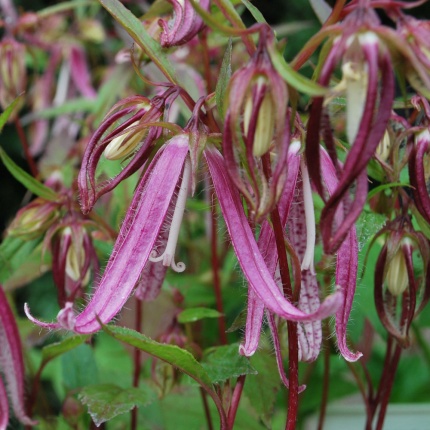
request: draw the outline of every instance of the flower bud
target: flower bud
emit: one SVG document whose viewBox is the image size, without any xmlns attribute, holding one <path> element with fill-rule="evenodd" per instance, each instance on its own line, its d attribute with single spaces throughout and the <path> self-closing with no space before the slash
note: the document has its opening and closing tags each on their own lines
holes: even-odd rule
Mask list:
<svg viewBox="0 0 430 430">
<path fill-rule="evenodd" d="M 258 91 L 264 91 L 265 93 L 262 101 L 258 109 L 255 121 L 256 121 L 254 138 L 253 141 L 253 155 L 259 157 L 268 152 L 272 143 L 275 127 L 276 110 L 274 102 L 271 95 L 265 91 L 267 86 L 264 77 L 258 77 L 256 86 Z M 251 96 L 248 97 L 245 103 L 244 116 L 244 132 L 247 137 L 252 119 L 253 120 L 252 116 L 254 107 L 255 107 Z"/>
<path fill-rule="evenodd" d="M 133 152 L 139 144 L 144 138 L 147 133 L 147 129 L 137 129 L 139 122 L 135 122 L 129 126 L 125 129 L 123 133 L 113 139 L 107 146 L 104 151 L 105 159 L 112 160 L 116 160 L 124 158 Z"/>
<path fill-rule="evenodd" d="M 409 283 L 407 268 L 405 259 L 401 245 L 394 255 L 394 256 L 388 264 L 388 268 L 385 279 L 387 287 L 393 296 L 398 296 L 402 294 L 406 289 Z"/>
<path fill-rule="evenodd" d="M 25 240 L 31 240 L 43 235 L 48 229 L 59 217 L 58 206 L 57 204 L 40 198 L 39 197 L 19 211 L 9 227 L 8 231 L 9 235 L 21 237 Z"/>
<path fill-rule="evenodd" d="M 391 146 L 391 141 L 390 136 L 387 130 L 386 130 L 382 139 L 379 143 L 377 148 L 376 150 L 376 154 L 384 161 L 388 160 L 389 154 L 390 156 Z"/>
<path fill-rule="evenodd" d="M 25 46 L 12 39 L 5 39 L 0 44 L 0 104 L 4 109 L 12 103 L 17 96 L 25 91 L 27 78 L 25 64 Z"/>
</svg>

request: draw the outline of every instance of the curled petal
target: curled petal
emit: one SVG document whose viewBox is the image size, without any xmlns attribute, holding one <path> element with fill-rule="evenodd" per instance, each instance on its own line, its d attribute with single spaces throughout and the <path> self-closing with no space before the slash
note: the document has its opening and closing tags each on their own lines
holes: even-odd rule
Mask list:
<svg viewBox="0 0 430 430">
<path fill-rule="evenodd" d="M 75 85 L 83 96 L 93 99 L 97 98 L 97 93 L 94 89 L 91 83 L 91 76 L 89 72 L 88 64 L 87 64 L 84 51 L 80 48 L 76 46 L 72 46 L 70 54 L 70 58 L 71 76 Z"/>
<path fill-rule="evenodd" d="M 203 20 L 198 14 L 192 6 L 189 0 L 168 0 L 173 6 L 174 13 L 172 19 L 168 21 L 161 19 L 158 21 L 163 30 L 160 39 L 161 46 L 165 48 L 182 45 L 188 42 L 202 30 L 204 26 Z M 209 7 L 210 0 L 200 0 L 199 5 L 207 11 Z"/>
<path fill-rule="evenodd" d="M 250 286 L 268 309 L 286 319 L 297 321 L 310 321 L 324 318 L 335 312 L 342 301 L 342 293 L 337 292 L 327 298 L 321 305 L 316 312 L 309 314 L 304 313 L 291 304 L 284 296 L 275 282 L 259 250 L 251 229 L 245 216 L 239 195 L 229 177 L 225 167 L 224 161 L 220 153 L 213 149 L 205 150 L 205 155 L 221 207 L 238 261 Z"/>
<path fill-rule="evenodd" d="M 256 351 L 258 347 L 264 314 L 264 304 L 255 293 L 253 289 L 250 288 L 248 292 L 248 302 L 245 337 L 245 342 L 239 346 L 239 353 L 247 357 L 252 356 Z"/>
</svg>

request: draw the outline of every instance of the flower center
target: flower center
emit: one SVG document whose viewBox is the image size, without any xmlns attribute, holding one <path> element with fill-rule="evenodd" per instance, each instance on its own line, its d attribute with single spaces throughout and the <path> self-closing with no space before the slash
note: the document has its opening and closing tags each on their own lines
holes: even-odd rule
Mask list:
<svg viewBox="0 0 430 430">
<path fill-rule="evenodd" d="M 187 198 L 191 174 L 191 165 L 188 157 L 185 162 L 183 175 L 171 223 L 167 244 L 164 252 L 160 256 L 156 256 L 156 251 L 154 250 L 150 253 L 149 261 L 155 262 L 162 261 L 164 266 L 169 266 L 177 272 L 183 272 L 187 266 L 182 262 L 175 263 L 174 257 L 184 212 Z"/>
</svg>

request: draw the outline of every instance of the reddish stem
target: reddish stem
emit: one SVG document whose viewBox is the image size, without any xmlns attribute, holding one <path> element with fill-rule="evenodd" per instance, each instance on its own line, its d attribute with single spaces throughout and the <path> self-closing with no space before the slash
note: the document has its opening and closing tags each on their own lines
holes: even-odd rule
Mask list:
<svg viewBox="0 0 430 430">
<path fill-rule="evenodd" d="M 329 346 L 326 341 L 326 347 L 324 350 L 324 368 L 323 383 L 321 399 L 321 404 L 317 430 L 323 430 L 326 413 L 327 408 L 329 388 L 330 376 L 330 350 Z M 326 323 L 324 323 L 324 329 L 323 331 L 325 339 L 329 339 L 329 331 Z"/>
<path fill-rule="evenodd" d="M 207 399 L 207 394 L 203 388 L 201 387 L 200 386 L 200 391 L 203 403 L 206 421 L 207 423 L 208 430 L 213 430 L 213 427 L 211 415 L 208 402 Z"/>
<path fill-rule="evenodd" d="M 229 407 L 227 422 L 228 420 L 228 430 L 232 430 L 234 425 L 235 419 L 240 401 L 243 389 L 245 383 L 246 375 L 242 375 L 238 377 L 237 381 L 232 397 L 230 408 Z"/>
<path fill-rule="evenodd" d="M 134 364 L 133 381 L 133 387 L 138 387 L 140 378 L 141 366 L 141 350 L 137 348 L 134 348 L 133 360 Z M 143 301 L 136 299 L 136 307 L 135 326 L 135 330 L 140 333 L 142 324 L 142 313 Z M 136 430 L 138 422 L 138 408 L 134 407 L 131 412 L 131 429 Z"/>
<path fill-rule="evenodd" d="M 15 127 L 19 137 L 24 153 L 26 159 L 31 173 L 33 177 L 37 178 L 38 176 L 38 169 L 34 160 L 31 154 L 30 154 L 28 142 L 24 130 L 18 117 L 16 117 L 14 121 Z"/>
</svg>

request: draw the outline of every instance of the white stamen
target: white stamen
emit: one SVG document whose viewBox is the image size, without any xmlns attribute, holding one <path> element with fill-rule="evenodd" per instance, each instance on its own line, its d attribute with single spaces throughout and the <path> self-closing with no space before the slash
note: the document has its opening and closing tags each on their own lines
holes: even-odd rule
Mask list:
<svg viewBox="0 0 430 430">
<path fill-rule="evenodd" d="M 306 227 L 306 247 L 301 266 L 301 270 L 310 270 L 312 274 L 315 274 L 314 265 L 314 254 L 316 237 L 315 220 L 315 215 L 310 181 L 307 166 L 302 156 L 301 158 L 300 164 L 302 175 L 303 191 L 305 215 Z"/>
<path fill-rule="evenodd" d="M 191 174 L 191 164 L 188 158 L 185 162 L 183 176 L 176 203 L 170 227 L 169 235 L 165 251 L 158 258 L 155 250 L 152 251 L 149 258 L 150 261 L 155 262 L 162 261 L 164 266 L 169 266 L 177 272 L 183 272 L 187 266 L 182 262 L 176 263 L 174 257 L 180 229 L 185 208 L 190 180 Z"/>
</svg>

